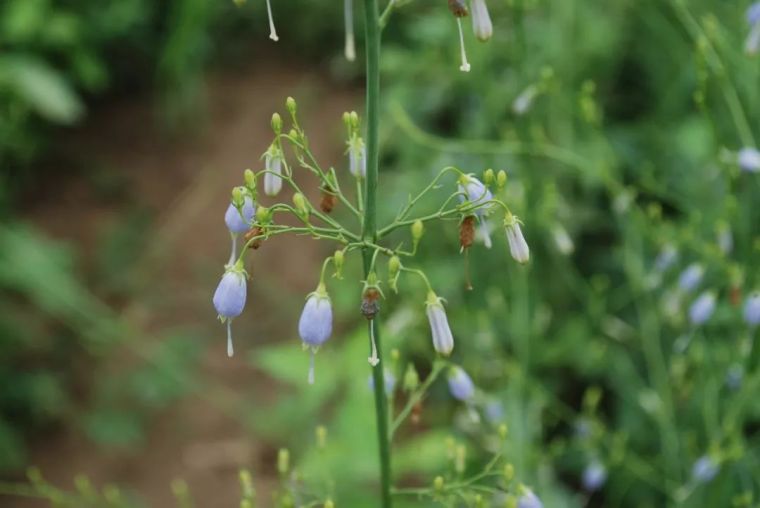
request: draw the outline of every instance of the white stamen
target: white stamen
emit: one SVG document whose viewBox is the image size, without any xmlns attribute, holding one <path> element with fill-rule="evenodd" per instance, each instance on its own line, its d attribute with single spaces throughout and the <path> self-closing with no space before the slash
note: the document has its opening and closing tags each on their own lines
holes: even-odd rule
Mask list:
<svg viewBox="0 0 760 508">
<path fill-rule="evenodd" d="M 269 19 L 270 31 L 270 39 L 274 41 L 278 41 L 279 39 L 277 35 L 273 20 L 272 12 L 270 2 L 270 0 L 267 0 L 267 10 Z"/>
<path fill-rule="evenodd" d="M 315 353 L 313 348 L 311 348 L 310 351 L 310 357 L 308 377 L 308 383 L 313 386 L 315 379 L 314 373 L 315 367 Z"/>
<path fill-rule="evenodd" d="M 227 318 L 227 353 L 228 357 L 232 358 L 234 354 L 232 338 L 231 323 L 231 319 Z"/>
<path fill-rule="evenodd" d="M 345 0 L 344 5 L 345 27 L 345 56 L 348 61 L 355 61 L 355 45 L 353 21 L 353 11 L 352 6 L 353 0 Z"/>
<path fill-rule="evenodd" d="M 480 235 L 483 241 L 484 245 L 487 249 L 492 249 L 492 242 L 490 234 L 490 229 L 488 225 L 485 221 L 485 219 L 481 219 L 481 222 L 479 226 Z"/>
<path fill-rule="evenodd" d="M 235 262 L 237 254 L 237 241 L 238 235 L 234 233 L 231 233 L 232 240 L 231 253 L 230 258 L 228 264 L 228 266 L 232 266 Z"/>
<path fill-rule="evenodd" d="M 369 364 L 373 367 L 377 366 L 380 361 L 378 356 L 376 344 L 374 334 L 374 324 L 372 321 L 370 324 L 371 354 L 372 355 L 368 358 Z"/>
<path fill-rule="evenodd" d="M 467 60 L 464 42 L 463 32 L 462 27 L 461 18 L 457 18 L 458 30 L 459 32 L 460 46 L 462 63 L 459 69 L 463 72 L 470 72 L 470 65 Z"/>
</svg>

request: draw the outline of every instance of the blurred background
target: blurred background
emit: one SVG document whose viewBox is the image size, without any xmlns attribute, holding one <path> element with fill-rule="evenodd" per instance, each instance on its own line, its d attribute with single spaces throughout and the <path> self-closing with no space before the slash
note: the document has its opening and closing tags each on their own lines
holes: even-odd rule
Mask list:
<svg viewBox="0 0 760 508">
<path fill-rule="evenodd" d="M 469 254 L 474 291 L 468 291 L 455 221 L 429 227 L 415 264 L 424 267 L 439 295 L 446 298 L 456 343 L 453 359 L 468 371 L 489 401 L 483 423 L 475 426 L 439 380 L 395 445 L 394 468 L 400 485 L 424 485 L 451 468 L 447 436 L 467 446 L 467 471 L 478 472 L 489 457 L 488 426 L 505 421 L 511 431 L 504 450 L 520 478 L 550 507 L 757 506 L 760 501 L 760 387 L 755 328 L 747 319 L 744 306 L 760 282 L 760 175 L 739 168 L 736 153 L 759 137 L 760 63 L 744 53 L 747 2 L 630 0 L 489 0 L 495 35 L 486 45 L 477 41 L 465 19 L 465 40 L 473 72 L 460 73 L 456 24 L 443 1 L 415 0 L 398 9 L 385 32 L 382 61 L 381 224 L 447 164 L 480 175 L 486 167 L 508 171 L 507 203 L 523 221 L 533 260 L 527 267 L 513 263 L 497 223 L 492 251 L 476 245 Z M 367 388 L 366 340 L 359 308 L 358 260 L 348 261 L 346 280 L 330 285 L 337 316 L 335 337 L 317 357 L 317 385 L 306 385 L 307 354 L 301 351 L 296 326 L 305 295 L 315 287 L 322 260 L 335 248 L 303 237 L 272 238 L 254 255 L 248 309 L 235 323 L 237 356 L 231 361 L 210 299 L 230 250 L 223 214 L 245 168 L 261 168 L 260 157 L 272 141 L 270 119 L 289 95 L 298 99 L 300 120 L 323 167 L 333 166 L 348 180 L 342 112 L 363 109 L 362 2 L 355 5 L 359 58 L 354 64 L 343 59 L 343 2 L 273 1 L 279 43 L 269 41 L 265 1 L 170 0 L 3 0 L 0 7 L 0 473 L 0 506 L 48 506 L 11 488 L 34 465 L 51 484 L 71 492 L 77 475 L 87 475 L 95 486 L 118 485 L 131 506 L 173 506 L 172 481 L 183 477 L 198 506 L 236 506 L 240 499 L 237 470 L 250 468 L 262 507 L 278 489 L 277 449 L 289 447 L 293 465 L 341 506 L 373 506 L 377 472 L 372 394 Z M 425 377 L 433 357 L 419 280 L 403 279 L 400 293 L 383 301 L 385 347 L 399 349 L 400 359 L 388 365 L 399 379 L 410 363 Z M 704 290 L 715 296 L 716 307 L 703 323 L 688 310 Z M 583 481 L 591 465 L 603 468 L 605 482 Z M 432 211 L 454 188 L 446 179 L 447 187 L 425 205 Z M 329 432 L 326 450 L 314 445 L 319 424 Z M 701 275 L 692 285 L 681 274 L 692 264 Z M 440 506 L 411 498 L 398 506 Z"/>
</svg>

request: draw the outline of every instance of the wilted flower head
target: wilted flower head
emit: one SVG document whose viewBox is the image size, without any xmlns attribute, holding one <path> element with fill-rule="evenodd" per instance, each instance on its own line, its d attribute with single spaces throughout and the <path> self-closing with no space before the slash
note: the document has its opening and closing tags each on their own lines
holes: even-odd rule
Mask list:
<svg viewBox="0 0 760 508">
<path fill-rule="evenodd" d="M 527 488 L 523 487 L 523 491 L 520 496 L 518 500 L 517 508 L 543 508 L 543 504 L 533 491 Z"/>
<path fill-rule="evenodd" d="M 754 2 L 749 8 L 747 12 L 747 21 L 750 27 L 750 31 L 745 43 L 745 51 L 750 55 L 755 55 L 760 48 L 760 2 Z"/>
<path fill-rule="evenodd" d="M 264 193 L 268 196 L 276 196 L 281 191 L 282 185 L 282 177 L 280 176 L 282 172 L 282 153 L 278 147 L 274 143 L 264 155 L 265 161 L 264 188 Z"/>
<path fill-rule="evenodd" d="M 255 207 L 252 198 L 249 196 L 245 196 L 243 204 L 239 211 L 232 202 L 228 207 L 225 214 L 225 222 L 230 232 L 234 234 L 239 234 L 244 233 L 250 229 L 250 225 L 255 213 Z"/>
<path fill-rule="evenodd" d="M 522 233 L 520 225 L 521 223 L 516 216 L 509 214 L 504 223 L 511 256 L 517 261 L 522 264 L 529 262 L 529 247 Z"/>
<path fill-rule="evenodd" d="M 708 483 L 716 476 L 719 471 L 719 465 L 710 457 L 706 455 L 703 455 L 695 462 L 692 468 L 692 477 L 695 482 L 700 483 Z"/>
<path fill-rule="evenodd" d="M 308 296 L 307 300 L 301 315 L 299 322 L 299 334 L 305 346 L 309 348 L 311 354 L 309 376 L 309 383 L 313 385 L 314 379 L 314 354 L 318 348 L 328 340 L 332 333 L 332 309 L 330 300 L 323 283 L 320 283 L 316 290 Z"/>
<path fill-rule="evenodd" d="M 607 477 L 607 471 L 603 464 L 597 460 L 594 460 L 585 467 L 582 476 L 582 481 L 584 488 L 588 491 L 595 491 L 602 487 L 606 481 Z"/>
<path fill-rule="evenodd" d="M 393 374 L 389 369 L 384 369 L 384 383 L 386 396 L 387 395 L 391 394 L 394 390 L 397 382 L 396 378 Z M 368 378 L 368 386 L 370 390 L 374 390 L 374 378 L 371 373 Z"/>
<path fill-rule="evenodd" d="M 452 396 L 457 399 L 464 402 L 468 402 L 472 400 L 475 394 L 475 387 L 470 377 L 461 367 L 454 366 L 449 369 L 448 378 L 448 382 L 449 390 Z"/>
<path fill-rule="evenodd" d="M 704 274 L 704 269 L 702 265 L 698 263 L 692 263 L 680 274 L 678 283 L 681 290 L 689 292 L 696 288 L 700 283 Z"/>
<path fill-rule="evenodd" d="M 745 321 L 749 326 L 754 327 L 760 325 L 760 292 L 756 291 L 749 295 L 744 306 L 744 317 Z"/>
<path fill-rule="evenodd" d="M 442 303 L 442 299 L 437 296 L 433 291 L 429 291 L 426 303 L 426 311 L 429 322 L 434 348 L 439 354 L 446 356 L 450 355 L 454 346 L 454 341 L 445 310 Z"/>
<path fill-rule="evenodd" d="M 240 262 L 226 270 L 213 296 L 212 300 L 219 317 L 222 322 L 226 322 L 228 335 L 227 345 L 228 353 L 230 357 L 234 354 L 232 341 L 231 326 L 231 321 L 242 313 L 246 302 L 247 291 L 246 282 L 246 274 Z"/>
<path fill-rule="evenodd" d="M 366 154 L 366 147 L 361 137 L 355 135 L 350 138 L 348 151 L 349 157 L 349 172 L 356 178 L 365 178 L 367 165 Z"/>
<path fill-rule="evenodd" d="M 477 39 L 484 42 L 488 40 L 492 37 L 493 29 L 491 20 L 485 0 L 471 0 L 471 12 L 473 24 L 473 31 Z"/>
<path fill-rule="evenodd" d="M 752 147 L 745 147 L 738 152 L 737 161 L 740 168 L 744 171 L 753 173 L 760 171 L 760 151 Z"/>
<path fill-rule="evenodd" d="M 715 309 L 716 301 L 715 294 L 710 291 L 704 292 L 694 301 L 689 309 L 689 318 L 692 325 L 697 326 L 705 323 L 712 315 Z"/>
</svg>

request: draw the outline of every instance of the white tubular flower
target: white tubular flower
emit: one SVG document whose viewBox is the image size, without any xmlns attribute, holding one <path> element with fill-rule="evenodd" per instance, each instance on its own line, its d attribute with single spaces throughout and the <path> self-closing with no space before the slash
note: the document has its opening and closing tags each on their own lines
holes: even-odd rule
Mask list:
<svg viewBox="0 0 760 508">
<path fill-rule="evenodd" d="M 345 56 L 347 60 L 353 62 L 356 56 L 355 51 L 355 42 L 353 20 L 353 0 L 344 0 L 345 35 Z"/>
<path fill-rule="evenodd" d="M 760 151 L 752 147 L 745 147 L 740 150 L 737 155 L 737 161 L 740 168 L 743 171 L 751 173 L 755 173 L 760 172 Z"/>
<path fill-rule="evenodd" d="M 560 253 L 567 256 L 574 252 L 574 244 L 572 239 L 566 230 L 562 225 L 558 224 L 552 228 L 552 236 L 555 244 Z"/>
<path fill-rule="evenodd" d="M 356 178 L 365 178 L 367 165 L 366 148 L 362 138 L 354 134 L 349 141 L 349 147 L 348 151 L 349 157 L 349 172 Z"/>
<path fill-rule="evenodd" d="M 492 24 L 487 6 L 485 0 L 471 0 L 471 13 L 473 25 L 473 31 L 477 39 L 484 42 L 489 40 L 492 36 L 493 32 Z"/>
<path fill-rule="evenodd" d="M 753 56 L 760 50 L 760 2 L 755 2 L 749 8 L 746 15 L 750 30 L 745 43 L 745 50 L 748 55 Z"/>
<path fill-rule="evenodd" d="M 538 94 L 538 87 L 532 84 L 523 90 L 512 103 L 512 110 L 516 115 L 521 116 L 528 112 L 532 106 L 535 98 Z"/>
<path fill-rule="evenodd" d="M 432 290 L 429 291 L 426 303 L 427 308 L 426 311 L 430 326 L 434 348 L 440 355 L 449 356 L 453 350 L 454 345 L 454 341 L 445 310 L 442 304 L 442 301 Z"/>
<path fill-rule="evenodd" d="M 529 247 L 522 233 L 520 225 L 521 221 L 515 216 L 511 214 L 505 218 L 504 226 L 505 226 L 507 240 L 509 245 L 511 256 L 519 263 L 524 264 L 529 261 Z"/>
<path fill-rule="evenodd" d="M 278 175 L 282 175 L 282 154 L 276 146 L 272 145 L 269 150 L 265 153 L 265 167 L 266 171 L 264 175 L 264 193 L 268 196 L 274 196 L 278 195 L 282 188 L 282 178 Z"/>
<path fill-rule="evenodd" d="M 270 0 L 266 0 L 267 2 L 267 11 L 269 20 L 270 30 L 270 34 L 269 36 L 271 40 L 275 41 L 279 40 L 275 27 L 273 20 L 272 10 L 271 7 Z"/>
</svg>

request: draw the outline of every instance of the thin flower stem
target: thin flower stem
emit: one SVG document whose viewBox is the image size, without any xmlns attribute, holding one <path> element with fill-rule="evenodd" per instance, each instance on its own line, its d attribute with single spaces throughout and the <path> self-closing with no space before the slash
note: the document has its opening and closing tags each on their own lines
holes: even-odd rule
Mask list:
<svg viewBox="0 0 760 508">
<path fill-rule="evenodd" d="M 392 441 L 394 434 L 409 415 L 416 404 L 423 399 L 429 388 L 446 366 L 448 362 L 442 361 L 438 361 L 434 363 L 432 371 L 425 381 L 410 397 L 406 404 L 393 421 L 390 428 L 388 439 Z"/>
<path fill-rule="evenodd" d="M 417 275 L 422 278 L 425 283 L 427 287 L 428 291 L 432 291 L 432 287 L 427 277 L 423 271 L 419 269 L 415 269 L 409 268 L 403 266 L 399 269 L 402 271 L 412 273 Z"/>
<path fill-rule="evenodd" d="M 379 25 L 381 29 L 384 29 L 393 11 L 396 6 L 397 0 L 389 0 L 389 1 L 382 13 L 379 20 Z"/>
</svg>

